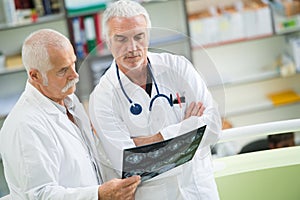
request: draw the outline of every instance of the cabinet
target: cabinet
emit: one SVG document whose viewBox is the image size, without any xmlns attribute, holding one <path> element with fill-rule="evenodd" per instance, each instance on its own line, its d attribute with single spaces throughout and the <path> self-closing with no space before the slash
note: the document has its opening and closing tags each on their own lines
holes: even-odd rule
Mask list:
<svg viewBox="0 0 300 200">
<path fill-rule="evenodd" d="M 280 75 L 278 67 L 274 65 L 275 60 L 287 49 L 287 37 L 299 34 L 299 27 L 288 28 L 287 30 L 278 32 L 273 28 L 271 34 L 264 34 L 253 37 L 230 40 L 217 42 L 212 45 L 194 46 L 192 50 L 193 63 L 200 73 L 204 71 L 204 76 L 207 80 L 210 89 L 220 105 L 223 112 L 222 115 L 232 122 L 233 126 L 236 127 L 266 122 L 296 118 L 300 118 L 299 109 L 300 111 L 300 102 L 294 102 L 288 103 L 278 106 L 274 105 L 267 95 L 289 89 L 291 89 L 300 95 L 300 76 L 299 72 L 293 75 L 284 77 Z M 219 9 L 223 9 L 227 6 L 241 1 L 230 0 L 224 1 L 212 1 L 186 0 L 188 11 L 190 15 L 200 12 L 204 9 L 210 9 L 211 6 L 219 6 Z M 214 64 L 215 70 L 208 70 L 200 59 L 204 54 L 208 55 Z M 289 20 L 294 20 L 292 16 Z M 258 29 L 257 25 L 254 30 Z M 247 3 L 247 0 L 242 1 Z M 272 23 L 274 22 L 272 17 Z"/>
<path fill-rule="evenodd" d="M 77 87 L 77 94 L 84 103 L 88 101 L 89 95 L 92 90 L 97 83 L 104 69 L 107 68 L 112 60 L 112 57 L 106 48 L 99 33 L 99 24 L 101 20 L 101 15 L 106 6 L 110 1 L 98 0 L 98 4 L 91 6 L 86 5 L 84 8 L 79 8 L 75 9 L 76 6 L 70 4 L 71 1 L 65 0 L 69 33 L 72 42 L 80 58 L 77 64 L 77 68 L 80 76 L 80 81 Z M 185 5 L 185 2 L 181 0 L 171 0 L 159 1 L 153 0 L 151 1 L 140 1 L 149 13 L 151 19 L 152 25 L 150 41 L 150 51 L 159 52 L 166 51 L 184 55 L 191 60 L 190 43 L 188 36 L 188 29 Z M 82 42 L 82 31 L 86 38 Z M 92 20 L 93 27 L 88 22 Z M 82 49 L 85 49 L 84 53 L 82 57 Z M 94 51 L 89 48 L 94 46 Z M 94 44 L 90 46 L 90 42 L 94 42 Z M 95 41 L 99 45 L 95 46 Z"/>
</svg>

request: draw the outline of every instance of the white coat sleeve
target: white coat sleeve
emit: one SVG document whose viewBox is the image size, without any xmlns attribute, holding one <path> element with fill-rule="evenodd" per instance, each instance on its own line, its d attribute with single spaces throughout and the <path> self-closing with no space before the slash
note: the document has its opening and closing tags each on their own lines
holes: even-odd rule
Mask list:
<svg viewBox="0 0 300 200">
<path fill-rule="evenodd" d="M 215 144 L 217 142 L 221 128 L 221 118 L 218 109 L 218 107 L 212 96 L 205 83 L 199 74 L 194 68 L 190 62 L 185 58 L 181 56 L 173 56 L 172 64 L 175 69 L 174 70 L 178 79 L 177 83 L 176 83 L 180 93 L 185 95 L 187 106 L 193 101 L 197 103 L 198 101 L 202 102 L 205 107 L 205 111 L 201 117 L 197 117 L 193 116 L 176 124 L 171 125 L 162 129 L 161 133 L 165 140 L 182 134 L 204 125 L 207 125 L 205 133 L 201 142 L 200 147 L 204 147 Z"/>
<path fill-rule="evenodd" d="M 72 188 L 68 188 L 58 184 L 60 176 L 60 157 L 58 154 L 57 145 L 54 139 L 47 134 L 48 130 L 40 124 L 34 123 L 29 124 L 25 122 L 25 125 L 21 125 L 13 131 L 9 133 L 14 139 L 12 140 L 7 140 L 14 143 L 15 145 L 7 144 L 5 152 L 3 155 L 4 166 L 8 168 L 7 172 L 9 173 L 10 179 L 7 181 L 11 189 L 11 194 L 20 193 L 25 194 L 26 199 L 33 200 L 37 199 L 42 200 L 63 200 L 67 199 L 78 200 L 98 200 L 98 185 L 92 186 Z M 19 190 L 25 190 L 23 191 L 17 191 Z"/>
</svg>

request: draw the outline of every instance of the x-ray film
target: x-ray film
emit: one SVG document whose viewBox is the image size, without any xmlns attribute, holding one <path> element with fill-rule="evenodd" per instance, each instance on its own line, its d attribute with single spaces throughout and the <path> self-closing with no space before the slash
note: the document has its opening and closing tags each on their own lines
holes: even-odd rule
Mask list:
<svg viewBox="0 0 300 200">
<path fill-rule="evenodd" d="M 158 175 L 170 170 L 187 162 L 192 159 L 201 141 L 206 128 L 205 126 L 199 128 L 179 136 L 163 141 L 151 144 L 123 150 L 123 165 L 122 178 L 126 178 L 135 175 L 140 175 L 142 182 L 150 179 Z"/>
</svg>

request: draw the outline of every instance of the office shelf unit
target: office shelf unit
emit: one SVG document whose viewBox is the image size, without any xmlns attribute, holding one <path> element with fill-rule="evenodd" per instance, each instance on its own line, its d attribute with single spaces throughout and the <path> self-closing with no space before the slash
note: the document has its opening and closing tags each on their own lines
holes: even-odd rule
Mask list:
<svg viewBox="0 0 300 200">
<path fill-rule="evenodd" d="M 293 90 L 296 94 L 300 94 L 300 86 L 299 72 L 287 76 L 282 74 L 275 63 L 279 56 L 286 52 L 287 46 L 287 38 L 299 34 L 300 27 L 287 28 L 287 30 L 276 31 L 272 23 L 272 32 L 270 33 L 252 37 L 216 42 L 205 45 L 193 45 L 192 51 L 193 63 L 200 73 L 208 71 L 199 58 L 205 52 L 214 62 L 217 73 L 206 75 L 208 80 L 210 89 L 224 108 L 223 116 L 227 118 L 236 127 L 253 124 L 287 119 L 300 118 L 299 109 L 300 111 L 300 105 L 299 101 L 288 101 L 281 105 L 275 105 L 268 96 L 271 94 L 287 90 Z M 221 10 L 240 1 L 233 0 L 219 1 L 221 0 L 212 1 L 186 0 L 187 9 L 190 16 L 214 6 L 218 7 Z M 271 17 L 274 17 L 274 11 L 270 8 L 270 22 L 275 23 Z M 256 26 L 254 30 L 254 35 L 258 31 Z M 252 0 L 243 0 L 244 4 Z M 220 79 L 214 78 L 215 75 L 219 75 Z M 221 93 L 225 94 L 223 96 L 217 95 Z"/>
</svg>

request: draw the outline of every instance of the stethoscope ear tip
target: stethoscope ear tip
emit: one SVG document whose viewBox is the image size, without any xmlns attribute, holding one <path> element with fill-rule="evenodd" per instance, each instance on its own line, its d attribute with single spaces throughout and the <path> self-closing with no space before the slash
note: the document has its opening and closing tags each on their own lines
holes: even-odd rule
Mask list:
<svg viewBox="0 0 300 200">
<path fill-rule="evenodd" d="M 139 115 L 142 111 L 142 106 L 139 104 L 135 103 L 133 104 L 132 104 L 130 108 L 130 112 L 134 115 Z"/>
</svg>

